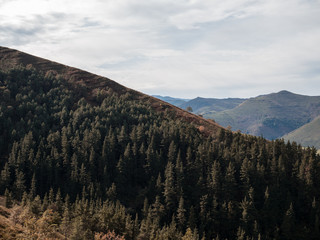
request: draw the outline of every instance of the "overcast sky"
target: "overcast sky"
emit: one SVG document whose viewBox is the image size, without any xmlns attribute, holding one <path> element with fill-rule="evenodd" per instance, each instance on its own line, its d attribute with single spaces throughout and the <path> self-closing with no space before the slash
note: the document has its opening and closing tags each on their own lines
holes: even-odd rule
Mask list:
<svg viewBox="0 0 320 240">
<path fill-rule="evenodd" d="M 233 97 L 251 97 L 267 93 L 276 92 L 284 89 L 297 93 L 309 95 L 320 95 L 320 0 L 160 0 L 4 0 L 0 0 L 0 45 L 20 50 L 65 64 L 83 69 L 112 79 L 128 87 L 150 94 L 168 95 L 175 97 L 192 98 L 197 96 L 218 98 Z"/>
</svg>

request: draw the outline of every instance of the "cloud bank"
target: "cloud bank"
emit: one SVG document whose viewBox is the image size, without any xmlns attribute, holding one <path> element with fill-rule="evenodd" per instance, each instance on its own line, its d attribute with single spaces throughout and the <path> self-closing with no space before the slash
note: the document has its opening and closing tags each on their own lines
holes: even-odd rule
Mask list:
<svg viewBox="0 0 320 240">
<path fill-rule="evenodd" d="M 320 41 L 320 0 L 271 0 L 267 1 L 257 0 L 226 0 L 222 1 L 178 0 L 174 1 L 160 0 L 141 1 L 137 0 L 94 0 L 90 1 L 54 0 L 1 0 L 0 5 L 0 45 L 10 47 L 66 64 L 84 69 L 110 78 L 124 85 L 146 93 L 189 98 L 198 96 L 209 97 L 249 97 L 284 89 L 298 93 L 312 95 L 319 95 L 320 83 L 320 49 L 317 45 Z"/>
</svg>

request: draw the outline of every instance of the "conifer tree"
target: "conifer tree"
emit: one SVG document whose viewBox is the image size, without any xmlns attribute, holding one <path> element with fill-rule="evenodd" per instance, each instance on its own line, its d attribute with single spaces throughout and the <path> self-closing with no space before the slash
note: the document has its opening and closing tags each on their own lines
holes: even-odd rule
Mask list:
<svg viewBox="0 0 320 240">
<path fill-rule="evenodd" d="M 165 170 L 165 175 L 164 190 L 163 194 L 165 198 L 165 202 L 167 210 L 171 211 L 170 210 L 174 208 L 175 204 L 175 188 L 174 179 L 173 164 L 170 162 L 168 162 L 168 163 Z"/>
<path fill-rule="evenodd" d="M 5 199 L 5 207 L 10 208 L 12 207 L 13 201 L 11 192 L 6 188 L 5 191 L 4 195 Z"/>
<path fill-rule="evenodd" d="M 286 212 L 283 218 L 282 225 L 281 224 L 281 229 L 282 235 L 284 239 L 293 239 L 294 233 L 293 235 L 294 228 L 293 228 L 295 224 L 295 216 L 293 208 L 293 204 L 291 203 L 289 208 Z"/>
<path fill-rule="evenodd" d="M 186 216 L 185 215 L 186 211 L 184 207 L 184 200 L 182 196 L 181 196 L 179 201 L 179 205 L 177 211 L 177 217 L 178 225 L 180 229 L 180 231 L 183 227 L 186 220 Z"/>
<path fill-rule="evenodd" d="M 219 198 L 221 194 L 221 188 L 222 180 L 221 171 L 221 167 L 219 162 L 215 160 L 213 163 L 211 174 L 211 178 L 210 187 L 211 188 L 213 193 L 215 197 Z"/>
<path fill-rule="evenodd" d="M 14 184 L 15 194 L 16 198 L 19 200 L 23 199 L 22 198 L 22 196 L 26 189 L 25 182 L 25 177 L 23 172 L 16 170 L 16 179 Z"/>
<path fill-rule="evenodd" d="M 236 183 L 235 175 L 236 171 L 233 163 L 231 162 L 229 162 L 229 164 L 226 170 L 225 179 L 223 182 L 224 188 L 223 186 L 223 191 L 226 198 L 226 200 L 235 200 L 234 197 L 235 196 L 237 181 Z"/>
<path fill-rule="evenodd" d="M 30 189 L 30 198 L 32 199 L 36 196 L 37 190 L 36 185 L 36 181 L 35 172 L 32 177 Z"/>
<path fill-rule="evenodd" d="M 195 210 L 193 206 L 191 206 L 189 211 L 188 226 L 190 229 L 194 229 L 196 228 L 197 220 Z"/>
<path fill-rule="evenodd" d="M 1 189 L 0 187 L 1 192 L 5 189 L 9 187 L 10 187 L 11 177 L 10 169 L 9 168 L 9 164 L 7 163 L 5 163 L 4 167 L 1 171 L 1 179 L 0 181 L 1 185 Z"/>
</svg>

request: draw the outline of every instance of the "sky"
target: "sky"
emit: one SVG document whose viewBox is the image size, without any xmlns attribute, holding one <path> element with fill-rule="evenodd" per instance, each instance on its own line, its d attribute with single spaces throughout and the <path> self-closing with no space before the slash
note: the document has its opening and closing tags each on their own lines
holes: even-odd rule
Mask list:
<svg viewBox="0 0 320 240">
<path fill-rule="evenodd" d="M 286 90 L 305 95 L 320 95 L 320 0 L 154 0 L 0 0 L 0 45 L 12 48 L 68 65 L 86 70 L 112 79 L 123 85 L 148 94 L 184 98 L 205 97 L 216 98 L 239 97 L 252 97 L 268 93 Z"/>
</svg>

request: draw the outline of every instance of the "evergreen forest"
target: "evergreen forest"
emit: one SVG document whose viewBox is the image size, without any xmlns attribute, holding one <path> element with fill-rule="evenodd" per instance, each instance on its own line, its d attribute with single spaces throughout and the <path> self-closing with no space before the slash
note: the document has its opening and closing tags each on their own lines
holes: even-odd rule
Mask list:
<svg viewBox="0 0 320 240">
<path fill-rule="evenodd" d="M 320 239 L 320 158 L 315 148 L 303 148 L 294 142 L 286 142 L 282 140 L 268 141 L 261 137 L 251 136 L 221 128 L 215 133 L 205 134 L 188 122 L 174 116 L 172 111 L 157 111 L 146 101 L 139 100 L 130 92 L 119 94 L 112 90 L 98 91 L 88 100 L 83 87 L 71 85 L 63 76 L 49 72 L 41 72 L 32 67 L 21 66 L 0 71 L 0 195 L 4 195 L 6 207 L 10 208 L 17 204 L 24 206 L 25 210 L 22 224 L 30 227 L 30 239 L 35 233 L 50 238 L 50 233 L 65 239 L 137 239 L 141 240 L 184 239 L 207 240 L 300 239 Z"/>
</svg>

